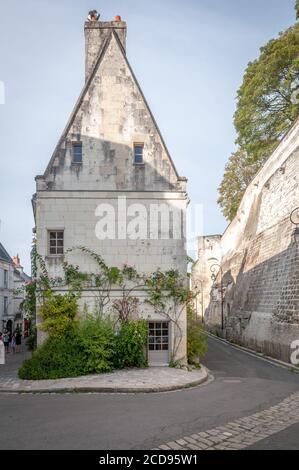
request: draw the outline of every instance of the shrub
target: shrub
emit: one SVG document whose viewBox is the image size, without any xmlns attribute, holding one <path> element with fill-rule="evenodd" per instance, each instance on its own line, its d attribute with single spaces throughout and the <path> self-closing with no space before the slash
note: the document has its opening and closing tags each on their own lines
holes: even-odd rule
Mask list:
<svg viewBox="0 0 299 470">
<path fill-rule="evenodd" d="M 147 361 L 144 352 L 147 341 L 148 332 L 147 323 L 143 320 L 138 320 L 123 324 L 116 338 L 114 361 L 115 368 L 134 367 L 147 367 Z"/>
<path fill-rule="evenodd" d="M 147 366 L 144 350 L 147 340 L 147 327 L 146 322 L 141 320 L 129 322 L 122 325 L 117 336 L 115 332 L 114 325 L 109 317 L 86 315 L 80 323 L 73 320 L 76 304 L 61 298 L 67 296 L 55 296 L 48 303 L 46 310 L 55 305 L 55 314 L 60 311 L 65 321 L 57 321 L 56 314 L 46 324 L 49 335 L 47 340 L 33 352 L 32 358 L 25 360 L 19 372 L 19 378 L 31 380 L 46 379 L 56 379 L 66 377 L 74 377 L 87 374 L 109 372 L 114 368 L 133 367 L 143 367 Z M 64 314 L 69 311 L 69 315 Z"/>
<path fill-rule="evenodd" d="M 113 324 L 109 317 L 103 318 L 105 317 L 99 316 L 95 317 L 91 315 L 87 315 L 80 325 L 79 330 L 79 334 L 80 344 L 84 351 L 86 356 L 86 368 L 88 373 L 93 373 L 108 372 L 112 370 L 113 366 L 113 359 L 115 344 L 115 337 Z"/>
<path fill-rule="evenodd" d="M 86 354 L 81 345 L 77 335 L 69 335 L 64 338 L 49 338 L 33 353 L 32 358 L 25 360 L 19 371 L 19 377 L 22 379 L 34 380 L 43 379 L 56 379 L 66 377 L 73 377 L 83 375 L 87 373 L 86 358 Z"/>
<path fill-rule="evenodd" d="M 196 318 L 196 314 L 190 305 L 187 309 L 187 356 L 189 364 L 198 365 L 200 360 L 200 358 L 204 356 L 207 350 L 207 335 L 204 330 L 202 323 Z"/>
<path fill-rule="evenodd" d="M 51 292 L 49 292 L 40 308 L 39 313 L 43 321 L 39 326 L 40 329 L 48 333 L 49 337 L 58 338 L 62 338 L 76 327 L 76 323 L 74 320 L 78 310 L 76 297 L 71 292 L 64 295 L 60 294 L 53 295 Z"/>
</svg>

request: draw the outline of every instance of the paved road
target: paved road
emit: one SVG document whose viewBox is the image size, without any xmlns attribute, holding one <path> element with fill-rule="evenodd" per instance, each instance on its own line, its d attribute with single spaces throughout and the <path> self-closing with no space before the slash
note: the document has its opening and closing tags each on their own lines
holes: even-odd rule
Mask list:
<svg viewBox="0 0 299 470">
<path fill-rule="evenodd" d="M 263 440 L 247 448 L 246 450 L 299 450 L 299 422 L 298 424 L 291 426 L 285 430 L 274 435 L 269 438 Z"/>
<path fill-rule="evenodd" d="M 117 395 L 100 394 L 68 395 L 0 395 L 0 412 L 1 422 L 0 449 L 148 449 L 181 437 L 223 425 L 240 417 L 247 416 L 275 405 L 294 392 L 299 391 L 299 375 L 277 367 L 211 338 L 207 356 L 203 362 L 211 371 L 215 380 L 201 387 L 183 391 L 157 394 Z M 288 449 L 288 438 L 281 445 Z M 271 436 L 270 441 L 276 437 Z"/>
</svg>

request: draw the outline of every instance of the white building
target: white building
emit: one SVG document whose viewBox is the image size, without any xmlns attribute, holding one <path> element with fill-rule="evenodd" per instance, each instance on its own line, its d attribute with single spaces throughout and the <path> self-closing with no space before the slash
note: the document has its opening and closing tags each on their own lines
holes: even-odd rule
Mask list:
<svg viewBox="0 0 299 470">
<path fill-rule="evenodd" d="M 101 22 L 95 18 L 85 23 L 86 53 L 86 83 L 44 174 L 36 177 L 36 193 L 33 199 L 38 253 L 45 257 L 49 274 L 54 277 L 62 275 L 62 266 L 67 249 L 82 245 L 101 255 L 109 266 L 121 266 L 125 263 L 132 265 L 141 273 L 153 272 L 159 268 L 163 271 L 177 269 L 186 277 L 185 224 L 185 212 L 188 201 L 186 190 L 186 178 L 179 176 L 157 125 L 127 58 L 126 51 L 126 23 L 116 16 L 115 21 Z M 150 322 L 155 344 L 149 347 L 148 356 L 151 364 L 167 364 L 169 360 L 169 348 L 176 334 L 171 325 L 144 304 L 139 314 Z M 69 260 L 83 271 L 90 272 L 95 268 L 93 260 L 79 253 L 68 254 Z M 180 319 L 183 338 L 176 359 L 184 358 L 186 354 L 186 317 L 185 312 Z M 83 291 L 83 301 L 91 306 L 95 296 L 91 290 Z M 129 223 L 136 218 L 133 230 Z M 137 230 L 136 217 L 140 223 Z M 110 217 L 103 222 L 108 213 Z M 145 295 L 137 292 L 140 297 Z M 162 333 L 164 344 L 162 348 Z"/>
</svg>

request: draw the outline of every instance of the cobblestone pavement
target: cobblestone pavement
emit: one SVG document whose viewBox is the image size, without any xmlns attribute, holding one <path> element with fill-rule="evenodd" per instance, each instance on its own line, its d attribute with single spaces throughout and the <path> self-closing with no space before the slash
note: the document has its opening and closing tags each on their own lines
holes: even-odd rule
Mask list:
<svg viewBox="0 0 299 470">
<path fill-rule="evenodd" d="M 248 447 L 295 424 L 299 422 L 299 393 L 294 393 L 277 405 L 261 412 L 256 413 L 250 416 L 241 418 L 225 425 L 221 426 L 178 439 L 159 446 L 154 450 L 240 450 Z"/>
</svg>

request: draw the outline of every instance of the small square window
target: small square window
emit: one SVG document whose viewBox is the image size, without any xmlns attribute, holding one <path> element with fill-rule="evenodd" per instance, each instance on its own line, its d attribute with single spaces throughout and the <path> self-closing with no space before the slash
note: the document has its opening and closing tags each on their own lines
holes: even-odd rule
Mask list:
<svg viewBox="0 0 299 470">
<path fill-rule="evenodd" d="M 49 234 L 49 254 L 52 255 L 62 255 L 64 251 L 64 232 L 62 231 L 50 231 Z"/>
<path fill-rule="evenodd" d="M 72 159 L 73 163 L 82 163 L 82 143 L 80 142 L 73 142 L 72 147 Z"/>
<path fill-rule="evenodd" d="M 143 144 L 134 144 L 134 164 L 143 164 Z"/>
</svg>

